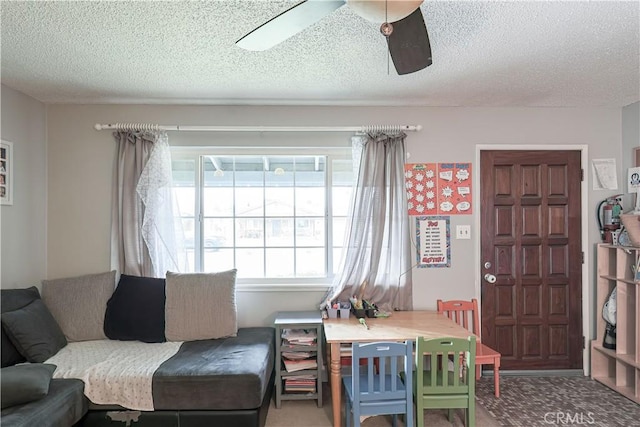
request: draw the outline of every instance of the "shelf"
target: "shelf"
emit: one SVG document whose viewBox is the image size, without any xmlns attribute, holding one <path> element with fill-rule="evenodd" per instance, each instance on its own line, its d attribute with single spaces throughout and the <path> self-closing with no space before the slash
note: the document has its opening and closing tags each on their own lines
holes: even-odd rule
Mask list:
<svg viewBox="0 0 640 427">
<path fill-rule="evenodd" d="M 276 348 L 276 360 L 275 407 L 280 409 L 282 400 L 317 400 L 318 407 L 322 407 L 322 373 L 323 369 L 322 352 L 322 318 L 319 311 L 308 311 L 304 312 L 278 312 L 274 321 L 277 337 Z M 305 353 L 305 357 L 297 360 L 314 360 L 316 367 L 289 372 L 286 370 L 283 353 Z M 315 339 L 312 345 L 290 344 L 288 340 L 282 337 L 283 332 L 288 331 L 315 331 Z M 311 380 L 309 384 L 304 384 L 301 390 L 287 389 L 286 380 L 299 376 L 309 376 Z M 308 340 L 313 334 L 300 334 L 293 334 L 303 336 L 303 341 Z M 312 387 L 314 391 L 309 391 Z"/>
<path fill-rule="evenodd" d="M 639 283 L 634 280 L 633 268 L 637 263 L 640 252 L 640 248 L 625 247 L 601 244 L 597 247 L 596 316 L 596 339 L 591 342 L 591 375 L 594 380 L 598 381 L 637 403 L 640 403 L 640 293 Z M 602 309 L 609 296 L 614 288 L 617 288 L 616 299 L 616 350 L 607 349 L 602 346 L 606 324 L 602 316 Z"/>
</svg>

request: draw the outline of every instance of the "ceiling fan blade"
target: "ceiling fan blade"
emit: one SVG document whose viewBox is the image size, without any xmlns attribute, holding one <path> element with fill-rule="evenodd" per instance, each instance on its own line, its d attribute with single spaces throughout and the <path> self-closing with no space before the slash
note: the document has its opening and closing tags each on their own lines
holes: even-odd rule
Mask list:
<svg viewBox="0 0 640 427">
<path fill-rule="evenodd" d="M 415 72 L 425 68 L 432 64 L 432 57 L 429 39 L 423 16 L 419 7 L 407 17 L 392 23 L 393 27 L 393 31 L 388 38 L 388 43 L 389 51 L 395 67 L 399 75 L 407 74 Z"/>
<path fill-rule="evenodd" d="M 248 33 L 237 41 L 236 45 L 244 49 L 252 51 L 261 51 L 269 49 L 305 29 L 345 4 L 344 0 L 306 0 L 285 11 Z"/>
</svg>

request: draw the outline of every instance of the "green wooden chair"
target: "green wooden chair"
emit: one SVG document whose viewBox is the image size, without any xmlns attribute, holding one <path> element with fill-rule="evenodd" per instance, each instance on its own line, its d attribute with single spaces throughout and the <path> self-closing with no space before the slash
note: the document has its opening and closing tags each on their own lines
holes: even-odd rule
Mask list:
<svg viewBox="0 0 640 427">
<path fill-rule="evenodd" d="M 475 336 L 471 336 L 467 339 L 457 338 L 448 338 L 426 339 L 418 337 L 416 343 L 416 370 L 414 374 L 414 399 L 416 403 L 417 415 L 417 427 L 424 427 L 424 409 L 448 409 L 449 422 L 453 420 L 453 409 L 465 408 L 465 427 L 475 427 L 475 364 L 476 342 Z M 428 361 L 425 367 L 425 358 Z"/>
</svg>

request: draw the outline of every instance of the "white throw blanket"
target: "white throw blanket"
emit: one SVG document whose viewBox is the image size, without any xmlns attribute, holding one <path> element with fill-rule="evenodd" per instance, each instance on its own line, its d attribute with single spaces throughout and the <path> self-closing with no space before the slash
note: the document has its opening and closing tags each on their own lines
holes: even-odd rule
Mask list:
<svg viewBox="0 0 640 427">
<path fill-rule="evenodd" d="M 165 361 L 177 353 L 183 342 L 147 343 L 132 341 L 99 340 L 70 343 L 45 362 L 58 366 L 53 375 L 54 378 L 77 378 L 84 382 L 84 393 L 94 404 L 104 404 L 119 405 L 129 409 L 147 411 L 153 411 L 152 377 L 157 368 Z"/>
</svg>

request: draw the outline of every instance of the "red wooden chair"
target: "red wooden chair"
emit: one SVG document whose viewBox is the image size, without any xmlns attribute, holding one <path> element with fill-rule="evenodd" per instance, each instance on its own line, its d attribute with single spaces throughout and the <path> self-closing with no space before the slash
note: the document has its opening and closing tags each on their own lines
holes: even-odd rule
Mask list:
<svg viewBox="0 0 640 427">
<path fill-rule="evenodd" d="M 470 301 L 456 300 L 444 301 L 437 299 L 437 308 L 438 312 L 444 314 L 455 322 L 469 330 L 477 336 L 475 366 L 476 364 L 476 379 L 480 378 L 482 365 L 493 365 L 494 369 L 494 395 L 499 398 L 499 371 L 501 354 L 495 350 L 481 343 L 479 325 L 478 302 L 475 298 Z"/>
</svg>

